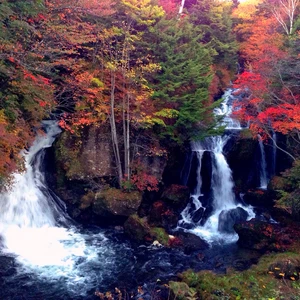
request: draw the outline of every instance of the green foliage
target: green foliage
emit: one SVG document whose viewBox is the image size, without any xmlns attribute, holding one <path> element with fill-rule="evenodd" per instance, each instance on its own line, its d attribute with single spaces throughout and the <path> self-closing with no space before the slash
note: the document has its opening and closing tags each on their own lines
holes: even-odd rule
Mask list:
<svg viewBox="0 0 300 300">
<path fill-rule="evenodd" d="M 271 187 L 276 193 L 277 202 L 276 200 L 276 206 L 284 209 L 290 212 L 293 218 L 300 221 L 300 184 L 299 186 L 300 178 L 300 160 L 295 160 L 292 167 L 288 169 L 282 173 L 282 177 L 276 177 L 272 179 L 271 183 Z"/>
<path fill-rule="evenodd" d="M 104 87 L 104 83 L 99 79 L 97 78 L 92 78 L 91 83 L 91 85 L 94 87 L 102 88 Z"/>
<path fill-rule="evenodd" d="M 152 237 L 156 240 L 161 244 L 164 246 L 169 246 L 169 236 L 165 230 L 164 228 L 154 227 L 156 228 L 151 228 L 150 232 L 151 232 Z"/>
<path fill-rule="evenodd" d="M 213 56 L 213 63 L 217 65 L 217 68 L 221 66 L 230 71 L 235 73 L 235 64 L 237 60 L 237 43 L 234 35 L 232 32 L 232 21 L 231 14 L 232 6 L 229 2 L 202 0 L 204 1 L 198 1 L 190 10 L 192 22 L 203 32 L 203 36 L 202 41 L 209 47 L 215 51 L 218 55 Z"/>
<path fill-rule="evenodd" d="M 293 164 L 292 168 L 289 169 L 282 173 L 282 176 L 287 180 L 287 184 L 290 185 L 291 188 L 294 189 L 300 188 L 300 160 L 295 160 Z"/>
<path fill-rule="evenodd" d="M 184 282 L 180 282 L 170 281 L 169 284 L 169 288 L 172 293 L 172 299 L 185 300 L 187 300 L 198 299 L 194 296 L 196 296 L 196 292 L 185 283 Z"/>
<path fill-rule="evenodd" d="M 77 176 L 81 174 L 81 165 L 78 159 L 78 156 L 81 150 L 82 145 L 80 141 L 80 136 L 71 135 L 67 132 L 63 132 L 60 138 L 56 144 L 55 150 L 56 160 L 60 166 L 56 169 L 64 170 L 65 175 L 68 180 L 76 178 Z"/>
<path fill-rule="evenodd" d="M 204 124 L 209 122 L 212 109 L 209 103 L 209 95 L 208 90 L 212 77 L 211 69 L 212 57 L 215 53 L 201 43 L 202 33 L 186 18 L 178 22 L 178 20 L 166 20 L 164 19 L 157 23 L 150 38 L 156 42 L 153 45 L 153 51 L 161 66 L 161 71 L 154 78 L 155 85 L 153 86 L 154 90 L 152 97 L 157 107 L 162 110 L 167 109 L 177 110 L 176 117 L 166 122 L 166 129 L 160 131 L 162 136 L 169 136 L 176 141 L 180 143 L 199 132 Z"/>
<path fill-rule="evenodd" d="M 294 297 L 298 294 L 298 290 L 299 286 L 298 282 L 291 280 L 287 280 L 282 284 L 281 280 L 274 277 L 273 273 L 269 271 L 271 266 L 274 262 L 279 260 L 286 261 L 291 261 L 298 258 L 298 253 L 286 253 L 282 254 L 277 254 L 267 255 L 262 258 L 257 265 L 252 266 L 249 270 L 239 272 L 232 270 L 228 270 L 226 275 L 222 275 L 216 274 L 210 271 L 201 271 L 197 273 L 189 269 L 180 275 L 181 280 L 189 287 L 193 287 L 199 296 L 201 295 L 200 299 L 216 300 L 223 299 L 284 299 L 286 293 Z"/>
</svg>

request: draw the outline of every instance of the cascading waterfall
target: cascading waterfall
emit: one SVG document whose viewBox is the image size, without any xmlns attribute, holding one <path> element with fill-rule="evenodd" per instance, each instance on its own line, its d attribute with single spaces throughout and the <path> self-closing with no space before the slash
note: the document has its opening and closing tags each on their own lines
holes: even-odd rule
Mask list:
<svg viewBox="0 0 300 300">
<path fill-rule="evenodd" d="M 48 282 L 65 281 L 69 292 L 77 296 L 86 294 L 88 290 L 100 283 L 104 276 L 109 277 L 115 271 L 115 251 L 110 247 L 109 242 L 102 233 L 91 232 L 83 235 L 68 217 L 61 200 L 53 195 L 46 186 L 44 176 L 41 168 L 45 149 L 51 146 L 55 138 L 61 131 L 54 121 L 48 121 L 44 123 L 46 133 L 37 137 L 33 145 L 28 152 L 24 153 L 25 159 L 25 171 L 14 175 L 13 183 L 8 192 L 4 193 L 0 197 L 0 253 L 14 256 L 20 267 L 19 272 L 31 273 L 36 275 L 39 281 L 43 279 Z M 89 272 L 85 271 L 92 266 Z"/>
<path fill-rule="evenodd" d="M 232 136 L 233 133 L 242 129 L 240 123 L 230 117 L 233 110 L 232 104 L 233 100 L 231 88 L 224 93 L 224 100 L 219 108 L 214 109 L 215 115 L 223 117 L 221 124 L 226 127 L 226 133 L 222 136 L 207 137 L 204 141 L 192 143 L 192 151 L 196 153 L 198 161 L 197 176 L 197 185 L 195 191 L 191 196 L 191 201 L 183 211 L 181 215 L 182 219 L 179 221 L 178 228 L 183 228 L 204 238 L 210 242 L 221 240 L 230 242 L 236 240 L 237 236 L 231 232 L 230 226 L 223 231 L 223 224 L 227 217 L 226 214 L 234 221 L 242 218 L 253 217 L 254 215 L 251 207 L 245 207 L 237 203 L 233 189 L 234 185 L 232 178 L 232 173 L 223 153 L 223 149 Z M 207 151 L 211 154 L 212 162 L 211 195 L 212 201 L 207 205 L 203 205 L 204 201 L 201 191 L 202 185 L 202 181 L 201 170 L 203 155 Z"/>
<path fill-rule="evenodd" d="M 266 158 L 263 141 L 261 136 L 259 135 L 258 134 L 258 138 L 260 153 L 261 158 L 260 171 L 260 186 L 259 188 L 263 189 L 267 189 L 268 180 L 267 175 L 267 167 Z"/>
</svg>

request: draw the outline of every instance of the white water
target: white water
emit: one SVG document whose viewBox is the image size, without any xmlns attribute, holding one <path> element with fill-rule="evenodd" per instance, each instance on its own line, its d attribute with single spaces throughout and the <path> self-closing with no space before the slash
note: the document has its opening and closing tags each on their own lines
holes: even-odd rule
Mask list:
<svg viewBox="0 0 300 300">
<path fill-rule="evenodd" d="M 106 238 L 100 233 L 81 234 L 72 224 L 65 212 L 64 207 L 59 199 L 52 196 L 45 184 L 45 180 L 41 169 L 41 165 L 44 154 L 44 149 L 51 146 L 56 136 L 61 131 L 56 124 L 50 121 L 45 124 L 47 130 L 45 135 L 39 135 L 28 152 L 24 153 L 25 159 L 25 172 L 14 174 L 14 181 L 8 192 L 0 195 L 0 240 L 2 247 L 1 252 L 15 257 L 19 265 L 18 271 L 36 274 L 40 280 L 44 278 L 47 282 L 55 282 L 59 280 L 64 280 L 69 290 L 76 295 L 85 295 L 86 291 L 95 286 L 95 281 L 100 282 L 104 273 L 113 270 L 115 253 L 109 246 Z M 85 272 L 92 265 L 93 271 Z"/>
<path fill-rule="evenodd" d="M 197 176 L 197 181 L 196 192 L 191 195 L 192 203 L 189 203 L 182 213 L 178 226 L 179 228 L 185 224 L 193 225 L 191 226 L 194 228 L 187 230 L 200 236 L 210 242 L 222 241 L 223 242 L 232 242 L 237 240 L 237 234 L 225 234 L 218 231 L 219 220 L 219 216 L 222 211 L 241 207 L 248 212 L 249 218 L 255 217 L 251 207 L 245 207 L 235 202 L 235 195 L 233 190 L 234 186 L 231 170 L 222 151 L 231 137 L 230 133 L 222 136 L 207 137 L 204 141 L 192 143 L 192 151 L 196 153 L 198 161 Z M 202 227 L 199 222 L 195 224 L 193 221 L 193 214 L 201 207 L 206 211 L 201 202 L 202 193 L 201 192 L 202 183 L 201 170 L 203 154 L 205 151 L 209 151 L 212 156 L 212 178 L 211 183 L 213 212 Z M 233 110 L 232 104 L 233 100 L 232 95 L 231 97 L 232 90 L 228 89 L 224 95 L 224 100 L 219 108 L 214 110 L 215 115 L 223 117 L 221 125 L 225 126 L 227 131 L 232 131 L 241 130 L 242 128 L 239 122 L 231 117 Z M 191 211 L 193 206 L 194 210 Z"/>
<path fill-rule="evenodd" d="M 214 114 L 217 116 L 221 116 L 223 117 L 222 122 L 219 124 L 223 126 L 228 130 L 241 130 L 242 128 L 240 122 L 236 119 L 232 118 L 231 115 L 233 112 L 233 101 L 234 99 L 231 94 L 232 94 L 232 91 L 233 90 L 229 89 L 225 91 L 223 98 L 224 99 L 220 106 L 220 107 L 214 109 Z"/>
<path fill-rule="evenodd" d="M 267 167 L 266 158 L 263 141 L 260 135 L 258 135 L 258 139 L 260 151 L 261 158 L 260 171 L 260 186 L 259 188 L 263 189 L 267 189 L 268 180 L 267 175 Z"/>
</svg>

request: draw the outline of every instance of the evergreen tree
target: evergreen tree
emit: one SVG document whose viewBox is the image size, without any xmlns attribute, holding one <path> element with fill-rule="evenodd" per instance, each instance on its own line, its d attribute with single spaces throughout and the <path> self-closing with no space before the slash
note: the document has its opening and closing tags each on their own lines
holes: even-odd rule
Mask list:
<svg viewBox="0 0 300 300">
<path fill-rule="evenodd" d="M 173 119 L 167 122 L 166 130 L 160 133 L 168 136 L 180 143 L 190 139 L 206 131 L 209 124 L 213 119 L 211 116 L 211 108 L 208 91 L 212 76 L 211 68 L 214 52 L 201 43 L 203 36 L 191 22 L 186 17 L 179 21 L 175 19 L 171 20 L 163 20 L 156 25 L 154 35 L 155 41 L 153 51 L 156 58 L 160 60 L 161 69 L 160 73 L 155 77 L 154 86 L 155 90 L 153 98 L 157 106 L 164 110 L 166 108 L 175 110 Z"/>
</svg>

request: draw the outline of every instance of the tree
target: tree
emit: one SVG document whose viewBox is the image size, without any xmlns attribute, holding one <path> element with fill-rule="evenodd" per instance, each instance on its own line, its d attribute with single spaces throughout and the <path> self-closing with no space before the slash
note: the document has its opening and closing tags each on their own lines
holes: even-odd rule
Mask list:
<svg viewBox="0 0 300 300">
<path fill-rule="evenodd" d="M 276 19 L 283 28 L 286 34 L 289 35 L 293 34 L 294 30 L 295 15 L 297 8 L 299 4 L 299 0 L 277 0 L 275 1 L 271 1 L 272 9 L 272 11 Z"/>
<path fill-rule="evenodd" d="M 166 119 L 166 128 L 162 129 L 161 134 L 170 137 L 179 143 L 182 143 L 192 138 L 197 136 L 207 130 L 211 121 L 211 105 L 208 90 L 212 77 L 211 67 L 213 54 L 201 42 L 203 35 L 194 26 L 187 16 L 182 20 L 162 20 L 156 25 L 154 35 L 150 37 L 153 41 L 153 51 L 161 66 L 161 71 L 155 76 L 154 87 L 155 91 L 153 97 L 157 108 L 165 112 L 167 108 L 173 117 Z"/>
<path fill-rule="evenodd" d="M 205 44 L 207 48 L 211 48 L 211 53 L 216 52 L 212 57 L 212 61 L 214 73 L 214 77 L 211 86 L 212 94 L 214 93 L 219 96 L 224 88 L 225 86 L 226 88 L 236 71 L 237 51 L 237 44 L 234 36 L 232 32 L 232 28 L 233 24 L 231 15 L 232 9 L 232 4 L 225 1 L 215 1 L 201 0 L 203 1 L 198 1 L 188 9 L 190 15 L 191 21 L 202 35 L 201 42 Z"/>
<path fill-rule="evenodd" d="M 287 39 L 284 35 L 279 33 L 276 19 L 271 13 L 268 19 L 262 19 L 259 10 L 259 14 L 253 15 L 252 24 L 247 41 L 241 43 L 241 52 L 246 62 L 244 66 L 246 70 L 239 75 L 235 83 L 236 88 L 244 93 L 244 98 L 242 102 L 238 104 L 240 109 L 238 113 L 241 119 L 250 123 L 250 128 L 256 137 L 258 133 L 266 139 L 272 139 L 272 132 L 276 131 L 284 135 L 291 141 L 290 145 L 297 143 L 295 148 L 291 147 L 289 153 L 277 145 L 278 148 L 283 151 L 292 158 L 299 155 L 297 148 L 300 141 L 298 113 L 299 99 L 299 86 L 297 82 L 298 75 L 296 75 L 299 70 L 297 46 L 299 43 L 299 36 Z"/>
<path fill-rule="evenodd" d="M 44 55 L 39 47 L 42 42 L 43 19 L 40 14 L 46 10 L 42 1 L 2 1 L 0 7 L 0 24 L 1 28 L 0 37 L 0 131 L 1 138 L 0 147 L 0 177 L 4 177 L 15 168 L 21 165 L 19 153 L 24 147 L 28 147 L 36 131 L 39 128 L 41 119 L 48 117 L 55 104 L 54 93 L 54 88 L 50 76 L 42 66 L 45 62 Z"/>
</svg>

